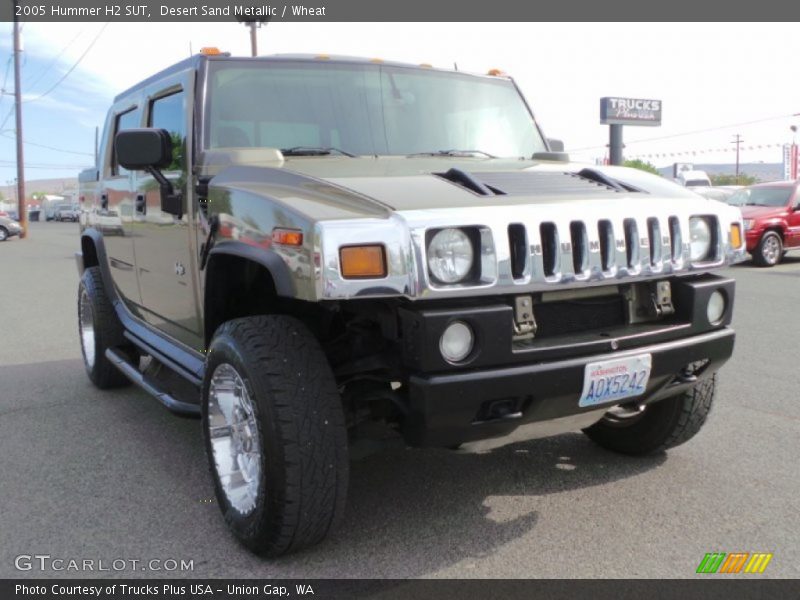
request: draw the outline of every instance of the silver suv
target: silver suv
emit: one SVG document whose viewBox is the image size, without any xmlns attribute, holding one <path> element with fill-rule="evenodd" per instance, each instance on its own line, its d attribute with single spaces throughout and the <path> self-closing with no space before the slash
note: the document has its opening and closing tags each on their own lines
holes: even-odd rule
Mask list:
<svg viewBox="0 0 800 600">
<path fill-rule="evenodd" d="M 102 389 L 133 381 L 174 412 L 201 416 L 207 454 L 221 512 L 234 535 L 252 550 L 272 557 L 321 541 L 342 518 L 347 490 L 349 449 L 387 429 L 410 446 L 454 447 L 489 438 L 531 437 L 581 429 L 599 445 L 626 455 L 660 452 L 689 440 L 702 427 L 716 393 L 716 372 L 732 354 L 734 282 L 713 272 L 745 256 L 740 211 L 638 170 L 573 164 L 547 140 L 512 78 L 349 58 L 290 56 L 242 59 L 219 54 L 191 57 L 119 94 L 108 112 L 97 165 L 80 174 L 81 194 L 91 206 L 81 230 L 79 323 L 85 367 L 91 380 Z M 107 224 L 93 215 L 118 214 L 117 235 L 107 235 Z"/>
</svg>

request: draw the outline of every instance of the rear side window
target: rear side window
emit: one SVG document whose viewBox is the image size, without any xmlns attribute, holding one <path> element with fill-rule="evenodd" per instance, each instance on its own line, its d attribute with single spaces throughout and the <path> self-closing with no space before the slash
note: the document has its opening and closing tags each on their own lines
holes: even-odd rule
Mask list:
<svg viewBox="0 0 800 600">
<path fill-rule="evenodd" d="M 136 107 L 116 116 L 114 135 L 120 131 L 137 128 L 140 124 L 139 113 Z M 116 175 L 127 175 L 128 171 L 116 163 L 116 156 L 113 156 L 112 161 L 112 172 Z"/>
<path fill-rule="evenodd" d="M 167 130 L 172 138 L 172 162 L 166 170 L 176 171 L 185 169 L 186 119 L 184 105 L 184 93 L 181 91 L 176 93 L 153 100 L 150 105 L 149 127 Z"/>
</svg>

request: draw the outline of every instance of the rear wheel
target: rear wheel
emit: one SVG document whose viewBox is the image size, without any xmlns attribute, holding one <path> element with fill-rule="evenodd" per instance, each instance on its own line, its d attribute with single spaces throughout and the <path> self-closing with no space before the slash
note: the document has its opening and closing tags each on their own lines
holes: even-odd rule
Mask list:
<svg viewBox="0 0 800 600">
<path fill-rule="evenodd" d="M 81 348 L 85 367 L 90 380 L 99 388 L 103 389 L 124 386 L 131 382 L 105 357 L 106 349 L 128 346 L 123 334 L 124 330 L 105 291 L 99 267 L 92 267 L 85 270 L 79 285 L 78 296 L 78 319 Z"/>
<path fill-rule="evenodd" d="M 758 265 L 764 267 L 770 267 L 778 264 L 783 256 L 784 253 L 782 240 L 779 234 L 774 231 L 767 231 L 762 237 L 753 254 L 754 262 Z"/>
<path fill-rule="evenodd" d="M 327 360 L 315 338 L 299 320 L 277 315 L 241 318 L 225 323 L 215 334 L 208 351 L 203 392 L 203 432 L 217 499 L 225 519 L 235 536 L 252 551 L 268 556 L 277 556 L 318 543 L 338 524 L 344 510 L 349 470 L 346 428 L 340 397 Z"/>
<path fill-rule="evenodd" d="M 682 444 L 696 435 L 704 424 L 711 409 L 715 393 L 716 374 L 698 383 L 688 391 L 646 406 L 643 410 L 619 411 L 611 412 L 600 421 L 583 431 L 593 441 L 606 449 L 630 455 L 643 455 L 657 453 Z"/>
</svg>

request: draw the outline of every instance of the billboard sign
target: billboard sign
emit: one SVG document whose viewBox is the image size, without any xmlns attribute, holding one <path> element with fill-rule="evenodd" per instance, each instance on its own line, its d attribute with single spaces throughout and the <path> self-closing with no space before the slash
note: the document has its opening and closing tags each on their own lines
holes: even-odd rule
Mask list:
<svg viewBox="0 0 800 600">
<path fill-rule="evenodd" d="M 662 104 L 661 100 L 612 97 L 602 97 L 600 107 L 600 114 L 601 124 L 608 125 L 660 126 L 662 117 Z"/>
</svg>

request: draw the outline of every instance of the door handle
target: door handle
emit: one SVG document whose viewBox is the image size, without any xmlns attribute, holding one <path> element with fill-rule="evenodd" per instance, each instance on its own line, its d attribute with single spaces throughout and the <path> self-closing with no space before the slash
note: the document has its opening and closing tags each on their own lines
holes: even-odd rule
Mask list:
<svg viewBox="0 0 800 600">
<path fill-rule="evenodd" d="M 143 194 L 137 194 L 135 201 L 136 211 L 142 214 L 146 214 L 146 196 Z"/>
<path fill-rule="evenodd" d="M 101 209 L 106 210 L 107 210 L 108 206 L 108 194 L 106 193 L 101 193 L 100 198 Z"/>
</svg>

